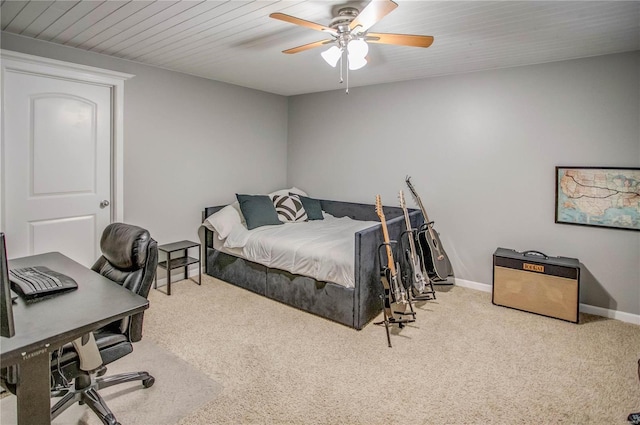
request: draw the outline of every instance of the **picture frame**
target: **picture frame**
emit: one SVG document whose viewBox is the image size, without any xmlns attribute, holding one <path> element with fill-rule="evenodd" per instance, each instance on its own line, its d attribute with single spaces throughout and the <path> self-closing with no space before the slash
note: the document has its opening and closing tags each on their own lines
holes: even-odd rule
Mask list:
<svg viewBox="0 0 640 425">
<path fill-rule="evenodd" d="M 555 223 L 598 227 L 636 231 L 640 231 L 640 168 L 632 167 L 601 167 L 579 166 L 555 166 Z"/>
</svg>

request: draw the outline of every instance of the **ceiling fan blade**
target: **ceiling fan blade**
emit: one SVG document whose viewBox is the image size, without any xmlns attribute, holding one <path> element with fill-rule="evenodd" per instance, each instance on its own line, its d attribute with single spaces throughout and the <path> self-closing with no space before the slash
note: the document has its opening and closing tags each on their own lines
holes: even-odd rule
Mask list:
<svg viewBox="0 0 640 425">
<path fill-rule="evenodd" d="M 358 31 L 363 33 L 389 13 L 395 9 L 398 5 L 391 0 L 372 0 L 354 19 L 349 26 L 350 30 L 354 30 L 356 27 L 360 27 Z"/>
<path fill-rule="evenodd" d="M 335 40 L 320 40 L 322 41 L 318 41 L 299 46 L 289 49 L 283 51 L 283 53 L 290 54 L 292 54 L 308 50 L 317 47 L 327 44 L 331 43 Z"/>
<path fill-rule="evenodd" d="M 434 42 L 434 36 L 416 35 L 397 34 L 385 33 L 373 33 L 369 32 L 366 36 L 366 41 L 370 43 L 388 44 L 427 48 Z"/>
<path fill-rule="evenodd" d="M 304 20 L 296 17 L 278 12 L 279 13 L 273 13 L 269 15 L 271 18 L 279 20 L 301 26 L 313 29 L 319 31 L 327 32 L 334 35 L 338 33 L 335 30 L 329 27 L 309 21 Z"/>
</svg>

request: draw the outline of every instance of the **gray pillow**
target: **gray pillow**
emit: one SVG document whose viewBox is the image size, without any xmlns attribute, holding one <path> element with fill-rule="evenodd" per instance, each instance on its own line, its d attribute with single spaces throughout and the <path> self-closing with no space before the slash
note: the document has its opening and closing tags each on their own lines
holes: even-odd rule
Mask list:
<svg viewBox="0 0 640 425">
<path fill-rule="evenodd" d="M 298 196 L 302 203 L 303 207 L 307 214 L 307 220 L 323 220 L 324 218 L 322 211 L 321 204 L 320 200 L 307 197 L 297 194 L 293 193 L 289 193 L 290 195 L 294 195 Z"/>
<path fill-rule="evenodd" d="M 236 194 L 239 205 L 246 222 L 247 228 L 249 230 L 266 225 L 278 225 L 283 224 L 279 219 L 271 198 L 266 195 L 254 195 Z"/>
</svg>

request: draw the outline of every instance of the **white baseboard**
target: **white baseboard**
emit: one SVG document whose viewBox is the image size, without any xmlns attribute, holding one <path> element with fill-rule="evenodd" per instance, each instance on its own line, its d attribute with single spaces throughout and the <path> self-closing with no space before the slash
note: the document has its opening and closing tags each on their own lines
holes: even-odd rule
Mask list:
<svg viewBox="0 0 640 425">
<path fill-rule="evenodd" d="M 633 324 L 640 325 L 640 315 L 614 310 L 604 308 L 581 303 L 579 306 L 579 311 L 584 313 L 591 314 L 614 319 Z M 468 280 L 455 278 L 455 285 L 485 292 L 492 292 L 492 285 Z"/>
<path fill-rule="evenodd" d="M 477 282 L 458 278 L 454 278 L 455 285 L 468 288 L 477 290 L 485 292 L 492 292 L 492 285 Z"/>
<path fill-rule="evenodd" d="M 608 309 L 600 307 L 584 304 L 580 303 L 580 311 L 585 313 L 590 314 L 601 316 L 618 320 L 629 323 L 640 325 L 640 315 L 638 315 L 620 311 Z"/>
<path fill-rule="evenodd" d="M 166 286 L 167 281 L 166 276 L 166 270 L 159 267 L 157 271 L 157 278 L 158 276 L 157 285 L 158 287 L 162 286 Z M 184 273 L 183 269 L 179 269 L 174 269 L 172 275 L 171 282 L 174 283 L 184 279 Z M 190 267 L 188 273 L 189 278 L 198 277 L 198 267 Z M 204 267 L 202 272 L 204 275 Z"/>
</svg>

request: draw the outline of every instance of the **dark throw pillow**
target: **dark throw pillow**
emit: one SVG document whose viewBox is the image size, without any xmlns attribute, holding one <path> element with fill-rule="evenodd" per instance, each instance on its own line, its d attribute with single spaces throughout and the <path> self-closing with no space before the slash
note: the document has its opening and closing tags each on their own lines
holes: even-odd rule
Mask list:
<svg viewBox="0 0 640 425">
<path fill-rule="evenodd" d="M 304 209 L 306 212 L 308 220 L 323 220 L 324 218 L 322 211 L 321 204 L 320 200 L 307 197 L 294 193 L 290 193 L 290 195 L 297 195 L 301 201 Z"/>
<path fill-rule="evenodd" d="M 278 225 L 283 224 L 279 219 L 271 198 L 266 195 L 254 195 L 236 194 L 239 205 L 246 222 L 247 228 L 249 230 L 266 225 Z"/>
</svg>

